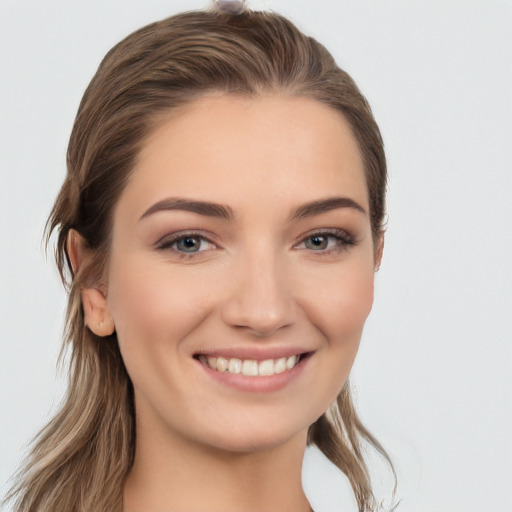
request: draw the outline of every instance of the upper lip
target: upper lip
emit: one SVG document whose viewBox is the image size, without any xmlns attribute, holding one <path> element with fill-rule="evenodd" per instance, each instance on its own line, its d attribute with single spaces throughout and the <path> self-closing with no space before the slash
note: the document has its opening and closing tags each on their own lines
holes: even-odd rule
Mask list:
<svg viewBox="0 0 512 512">
<path fill-rule="evenodd" d="M 313 350 L 308 348 L 292 346 L 287 347 L 281 346 L 274 347 L 243 347 L 221 348 L 206 348 L 195 352 L 193 356 L 222 357 L 227 359 L 236 358 L 243 360 L 252 360 L 261 361 L 273 359 L 278 359 L 313 352 Z"/>
</svg>

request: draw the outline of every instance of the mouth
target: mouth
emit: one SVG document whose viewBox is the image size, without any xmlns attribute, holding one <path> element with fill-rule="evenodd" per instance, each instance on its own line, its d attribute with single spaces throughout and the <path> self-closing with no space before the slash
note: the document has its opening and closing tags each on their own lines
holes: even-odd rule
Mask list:
<svg viewBox="0 0 512 512">
<path fill-rule="evenodd" d="M 249 377 L 266 377 L 286 373 L 293 369 L 312 354 L 310 352 L 303 353 L 275 359 L 267 359 L 259 361 L 254 359 L 246 359 L 232 358 L 220 356 L 207 356 L 203 354 L 196 354 L 194 358 L 211 370 L 221 373 L 225 373 L 235 375 L 241 375 Z"/>
</svg>

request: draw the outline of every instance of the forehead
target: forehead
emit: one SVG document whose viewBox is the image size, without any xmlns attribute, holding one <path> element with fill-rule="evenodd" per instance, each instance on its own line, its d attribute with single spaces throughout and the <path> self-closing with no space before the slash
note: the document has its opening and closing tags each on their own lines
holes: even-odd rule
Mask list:
<svg viewBox="0 0 512 512">
<path fill-rule="evenodd" d="M 169 196 L 183 196 L 230 203 L 240 201 L 240 206 L 259 195 L 259 200 L 293 200 L 303 202 L 313 199 L 312 195 L 325 196 L 342 194 L 351 196 L 367 208 L 368 202 L 362 158 L 349 124 L 339 112 L 312 99 L 280 96 L 244 97 L 229 95 L 219 95 L 200 98 L 165 115 L 144 143 L 124 194 L 132 197 L 131 205 L 135 206 L 139 202 L 155 202 Z"/>
</svg>

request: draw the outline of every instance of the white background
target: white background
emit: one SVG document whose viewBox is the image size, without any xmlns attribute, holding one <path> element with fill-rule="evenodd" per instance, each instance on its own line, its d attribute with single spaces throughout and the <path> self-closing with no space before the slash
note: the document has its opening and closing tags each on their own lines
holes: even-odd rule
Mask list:
<svg viewBox="0 0 512 512">
<path fill-rule="evenodd" d="M 508 0 L 363 1 L 349 0 L 253 0 L 252 8 L 271 8 L 290 16 L 299 26 L 325 44 L 357 82 L 370 101 L 386 142 L 390 173 L 389 215 L 385 257 L 377 279 L 377 297 L 352 378 L 359 409 L 365 422 L 390 451 L 400 472 L 402 504 L 399 512 L 512 512 L 511 273 L 511 209 L 512 78 L 511 61 L 512 3 Z M 65 172 L 66 145 L 80 97 L 105 52 L 123 36 L 142 25 L 184 9 L 203 8 L 208 0 L 171 1 L 40 1 L 0 0 L 0 217 L 1 239 L 0 290 L 0 483 L 4 484 L 19 462 L 25 442 L 46 422 L 62 391 L 62 378 L 56 382 L 55 371 L 65 300 L 51 256 L 46 263 L 40 244 L 43 227 Z M 306 486 L 317 511 L 349 510 L 346 482 L 310 452 L 305 470 Z"/>
</svg>

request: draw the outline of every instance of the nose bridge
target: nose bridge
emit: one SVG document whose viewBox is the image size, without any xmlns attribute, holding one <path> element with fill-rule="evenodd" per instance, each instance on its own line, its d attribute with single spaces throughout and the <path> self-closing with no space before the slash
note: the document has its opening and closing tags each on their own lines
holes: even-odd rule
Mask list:
<svg viewBox="0 0 512 512">
<path fill-rule="evenodd" d="M 246 328 L 258 336 L 267 336 L 294 322 L 295 306 L 284 256 L 277 251 L 269 248 L 267 244 L 252 244 L 251 248 L 242 252 L 237 259 L 236 269 L 232 277 L 233 281 L 232 293 L 224 305 L 223 316 L 225 321 L 232 326 Z"/>
</svg>

